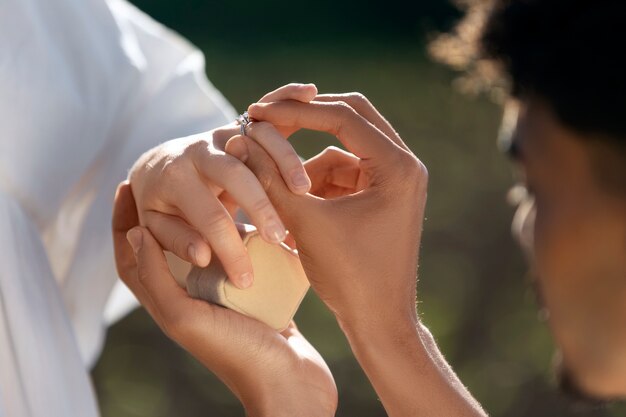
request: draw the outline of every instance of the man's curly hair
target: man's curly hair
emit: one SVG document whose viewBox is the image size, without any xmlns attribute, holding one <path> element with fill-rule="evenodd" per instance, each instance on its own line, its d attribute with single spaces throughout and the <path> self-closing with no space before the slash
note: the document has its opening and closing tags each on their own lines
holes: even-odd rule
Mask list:
<svg viewBox="0 0 626 417">
<path fill-rule="evenodd" d="M 548 103 L 561 122 L 567 127 L 600 140 L 602 147 L 608 146 L 619 167 L 614 166 L 613 178 L 605 178 L 626 191 L 626 34 L 626 0 L 459 0 L 459 5 L 467 10 L 467 14 L 452 33 L 439 35 L 430 46 L 431 53 L 437 59 L 466 72 L 459 82 L 464 89 L 476 92 L 487 91 L 498 100 L 509 94 L 519 98 L 536 96 Z"/>
</svg>

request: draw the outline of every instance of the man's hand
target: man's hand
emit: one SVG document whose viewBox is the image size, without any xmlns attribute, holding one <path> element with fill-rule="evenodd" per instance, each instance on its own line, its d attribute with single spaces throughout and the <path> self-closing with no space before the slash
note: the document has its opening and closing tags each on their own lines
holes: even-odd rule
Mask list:
<svg viewBox="0 0 626 417">
<path fill-rule="evenodd" d="M 358 359 L 390 416 L 485 416 L 480 406 L 465 389 L 439 351 L 429 331 L 418 322 L 415 305 L 417 258 L 427 191 L 427 170 L 408 148 L 390 125 L 361 94 L 320 96 L 310 103 L 286 101 L 252 105 L 248 111 L 253 118 L 286 128 L 305 128 L 327 132 L 336 136 L 351 153 L 329 149 L 307 164 L 313 183 L 312 194 L 296 195 L 290 192 L 271 156 L 257 143 L 263 143 L 262 133 L 251 130 L 249 137 L 234 136 L 226 145 L 226 152 L 244 160 L 259 179 L 294 238 L 304 267 L 314 290 L 335 314 Z"/>
<path fill-rule="evenodd" d="M 426 198 L 427 170 L 378 113 L 371 112 L 369 121 L 342 100 L 346 97 L 324 96 L 325 102 L 315 101 L 309 104 L 287 101 L 253 105 L 249 109 L 251 117 L 274 124 L 319 130 L 335 134 L 352 154 L 331 148 L 306 164 L 313 180 L 313 194 L 297 195 L 290 192 L 269 155 L 257 144 L 265 140 L 252 129 L 249 134 L 254 141 L 237 136 L 229 141 L 225 149 L 236 156 L 247 151 L 250 155 L 247 164 L 258 177 L 295 239 L 301 260 L 314 289 L 336 315 L 340 323 L 417 322 L 415 310 L 417 255 Z"/>
<path fill-rule="evenodd" d="M 113 217 L 113 234 L 117 269 L 119 275 L 166 334 L 188 351 L 225 383 L 242 402 L 249 416 L 333 416 L 337 406 L 337 392 L 331 373 L 322 358 L 297 329 L 293 322 L 284 332 L 279 333 L 262 323 L 233 311 L 188 297 L 187 292 L 178 286 L 171 275 L 162 249 L 147 229 L 140 227 L 134 199 L 129 185 L 126 181 L 119 186 L 116 194 Z"/>
<path fill-rule="evenodd" d="M 240 288 L 251 286 L 253 279 L 252 266 L 233 219 L 235 210 L 240 206 L 267 242 L 277 243 L 283 241 L 286 236 L 285 227 L 258 180 L 243 163 L 224 152 L 225 141 L 239 131 L 239 127 L 233 125 L 189 137 L 171 140 L 148 151 L 136 162 L 129 175 L 131 185 L 137 202 L 140 224 L 148 228 L 162 246 L 184 260 L 201 267 L 207 266 L 213 253 L 218 256 L 231 281 Z M 272 134 L 264 134 L 263 145 L 271 147 L 282 175 L 292 192 L 302 194 L 309 190 L 310 182 L 299 158 L 291 146 L 278 131 L 272 130 Z M 308 102 L 318 93 L 314 85 L 291 84 L 267 94 L 262 100 L 280 100 L 289 99 Z M 263 130 L 263 124 L 257 124 L 256 129 Z M 294 132 L 288 129 L 282 133 Z"/>
</svg>

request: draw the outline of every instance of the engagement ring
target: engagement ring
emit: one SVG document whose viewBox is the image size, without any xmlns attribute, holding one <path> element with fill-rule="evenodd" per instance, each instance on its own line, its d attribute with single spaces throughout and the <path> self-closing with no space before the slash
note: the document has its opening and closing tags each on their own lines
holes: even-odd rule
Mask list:
<svg viewBox="0 0 626 417">
<path fill-rule="evenodd" d="M 241 135 L 244 136 L 246 135 L 246 127 L 251 121 L 249 117 L 248 113 L 247 111 L 237 117 L 236 121 L 240 126 L 241 131 Z"/>
</svg>

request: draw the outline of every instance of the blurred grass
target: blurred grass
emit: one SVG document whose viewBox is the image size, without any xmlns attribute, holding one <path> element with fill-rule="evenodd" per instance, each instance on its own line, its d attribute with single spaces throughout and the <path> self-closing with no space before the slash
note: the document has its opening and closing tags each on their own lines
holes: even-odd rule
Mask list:
<svg viewBox="0 0 626 417">
<path fill-rule="evenodd" d="M 505 194 L 513 179 L 508 164 L 494 146 L 501 110 L 483 98 L 466 97 L 451 89 L 453 74 L 425 58 L 422 46 L 412 43 L 351 42 L 322 44 L 290 45 L 241 49 L 207 42 L 201 45 L 207 56 L 207 71 L 211 80 L 238 109 L 243 109 L 271 89 L 291 81 L 316 82 L 321 92 L 360 91 L 366 95 L 392 123 L 412 149 L 429 168 L 430 184 L 418 286 L 419 312 L 440 343 L 441 348 L 468 387 L 492 416 L 624 416 L 624 407 L 575 413 L 553 389 L 549 370 L 553 348 L 546 326 L 539 322 L 533 298 L 525 279 L 525 267 L 508 231 L 512 210 L 505 203 Z M 104 353 L 93 374 L 104 417 L 214 416 L 240 416 L 244 413 L 234 398 L 218 380 L 162 335 L 143 311 L 137 311 L 111 329 Z M 311 291 L 295 317 L 302 331 L 327 360 L 336 379 L 340 395 L 339 416 L 383 416 L 384 411 L 354 359 L 336 323 Z M 304 157 L 312 156 L 336 140 L 319 134 L 299 132 L 291 142 Z"/>
</svg>

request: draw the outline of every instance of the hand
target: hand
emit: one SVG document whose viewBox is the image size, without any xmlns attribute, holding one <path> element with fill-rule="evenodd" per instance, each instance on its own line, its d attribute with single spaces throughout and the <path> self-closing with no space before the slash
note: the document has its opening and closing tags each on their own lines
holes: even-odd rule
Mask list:
<svg viewBox="0 0 626 417">
<path fill-rule="evenodd" d="M 146 228 L 138 227 L 138 219 L 134 199 L 128 183 L 121 183 L 116 194 L 113 217 L 113 233 L 116 262 L 119 275 L 132 291 L 165 333 L 187 350 L 226 384 L 242 402 L 249 416 L 333 416 L 337 406 L 337 393 L 333 378 L 326 364 L 318 353 L 300 333 L 293 322 L 283 333 L 278 333 L 264 324 L 235 312 L 189 297 L 185 290 L 177 286 L 170 273 L 162 249 Z"/>
<path fill-rule="evenodd" d="M 295 239 L 301 260 L 314 290 L 335 314 L 357 358 L 390 416 L 456 416 L 486 417 L 485 413 L 456 376 L 439 351 L 429 331 L 418 320 L 415 306 L 417 261 L 427 189 L 427 170 L 386 121 L 362 95 L 319 96 L 310 103 L 287 101 L 253 105 L 248 109 L 252 118 L 286 127 L 314 129 L 334 134 L 354 155 L 328 150 L 309 164 L 317 194 L 295 195 L 289 191 L 272 159 L 258 143 L 263 141 L 262 132 L 251 132 L 251 138 L 236 136 L 226 144 L 227 152 L 238 157 L 247 155 L 246 163 L 265 186 L 268 194 Z"/>
<path fill-rule="evenodd" d="M 132 168 L 129 176 L 133 192 L 137 200 L 140 224 L 148 228 L 162 246 L 184 260 L 202 267 L 208 265 L 213 251 L 220 259 L 228 276 L 236 286 L 245 288 L 252 284 L 253 276 L 252 266 L 233 220 L 235 210 L 240 206 L 268 242 L 278 243 L 284 240 L 286 235 L 285 227 L 258 180 L 243 163 L 224 152 L 224 145 L 227 139 L 240 130 L 238 126 L 232 125 L 206 133 L 172 140 L 156 147 L 145 153 Z M 277 163 L 292 192 L 299 194 L 309 191 L 310 183 L 299 157 L 282 135 L 273 130 L 271 134 L 265 134 L 264 146 L 271 146 L 278 156 Z M 265 96 L 263 100 L 277 100 L 290 99 L 308 102 L 318 93 L 314 85 L 293 84 L 278 89 Z M 255 130 L 264 130 L 263 124 L 257 124 Z"/>
<path fill-rule="evenodd" d="M 326 131 L 335 135 L 354 155 L 330 149 L 307 164 L 318 195 L 294 195 L 280 177 L 277 166 L 258 143 L 264 142 L 263 132 L 249 131 L 253 140 L 236 136 L 226 144 L 227 152 L 236 156 L 248 152 L 247 166 L 256 174 L 296 241 L 302 263 L 315 291 L 335 314 L 342 325 L 349 323 L 372 323 L 417 322 L 415 307 L 417 258 L 426 198 L 427 170 L 406 146 L 392 128 L 373 107 L 360 96 L 323 96 L 308 104 L 288 101 L 252 105 L 249 110 L 252 118 L 278 125 Z M 345 101 L 357 101 L 362 112 L 357 111 Z M 320 164 L 333 158 L 343 161 L 338 164 Z M 354 193 L 345 196 L 346 190 Z"/>
</svg>

